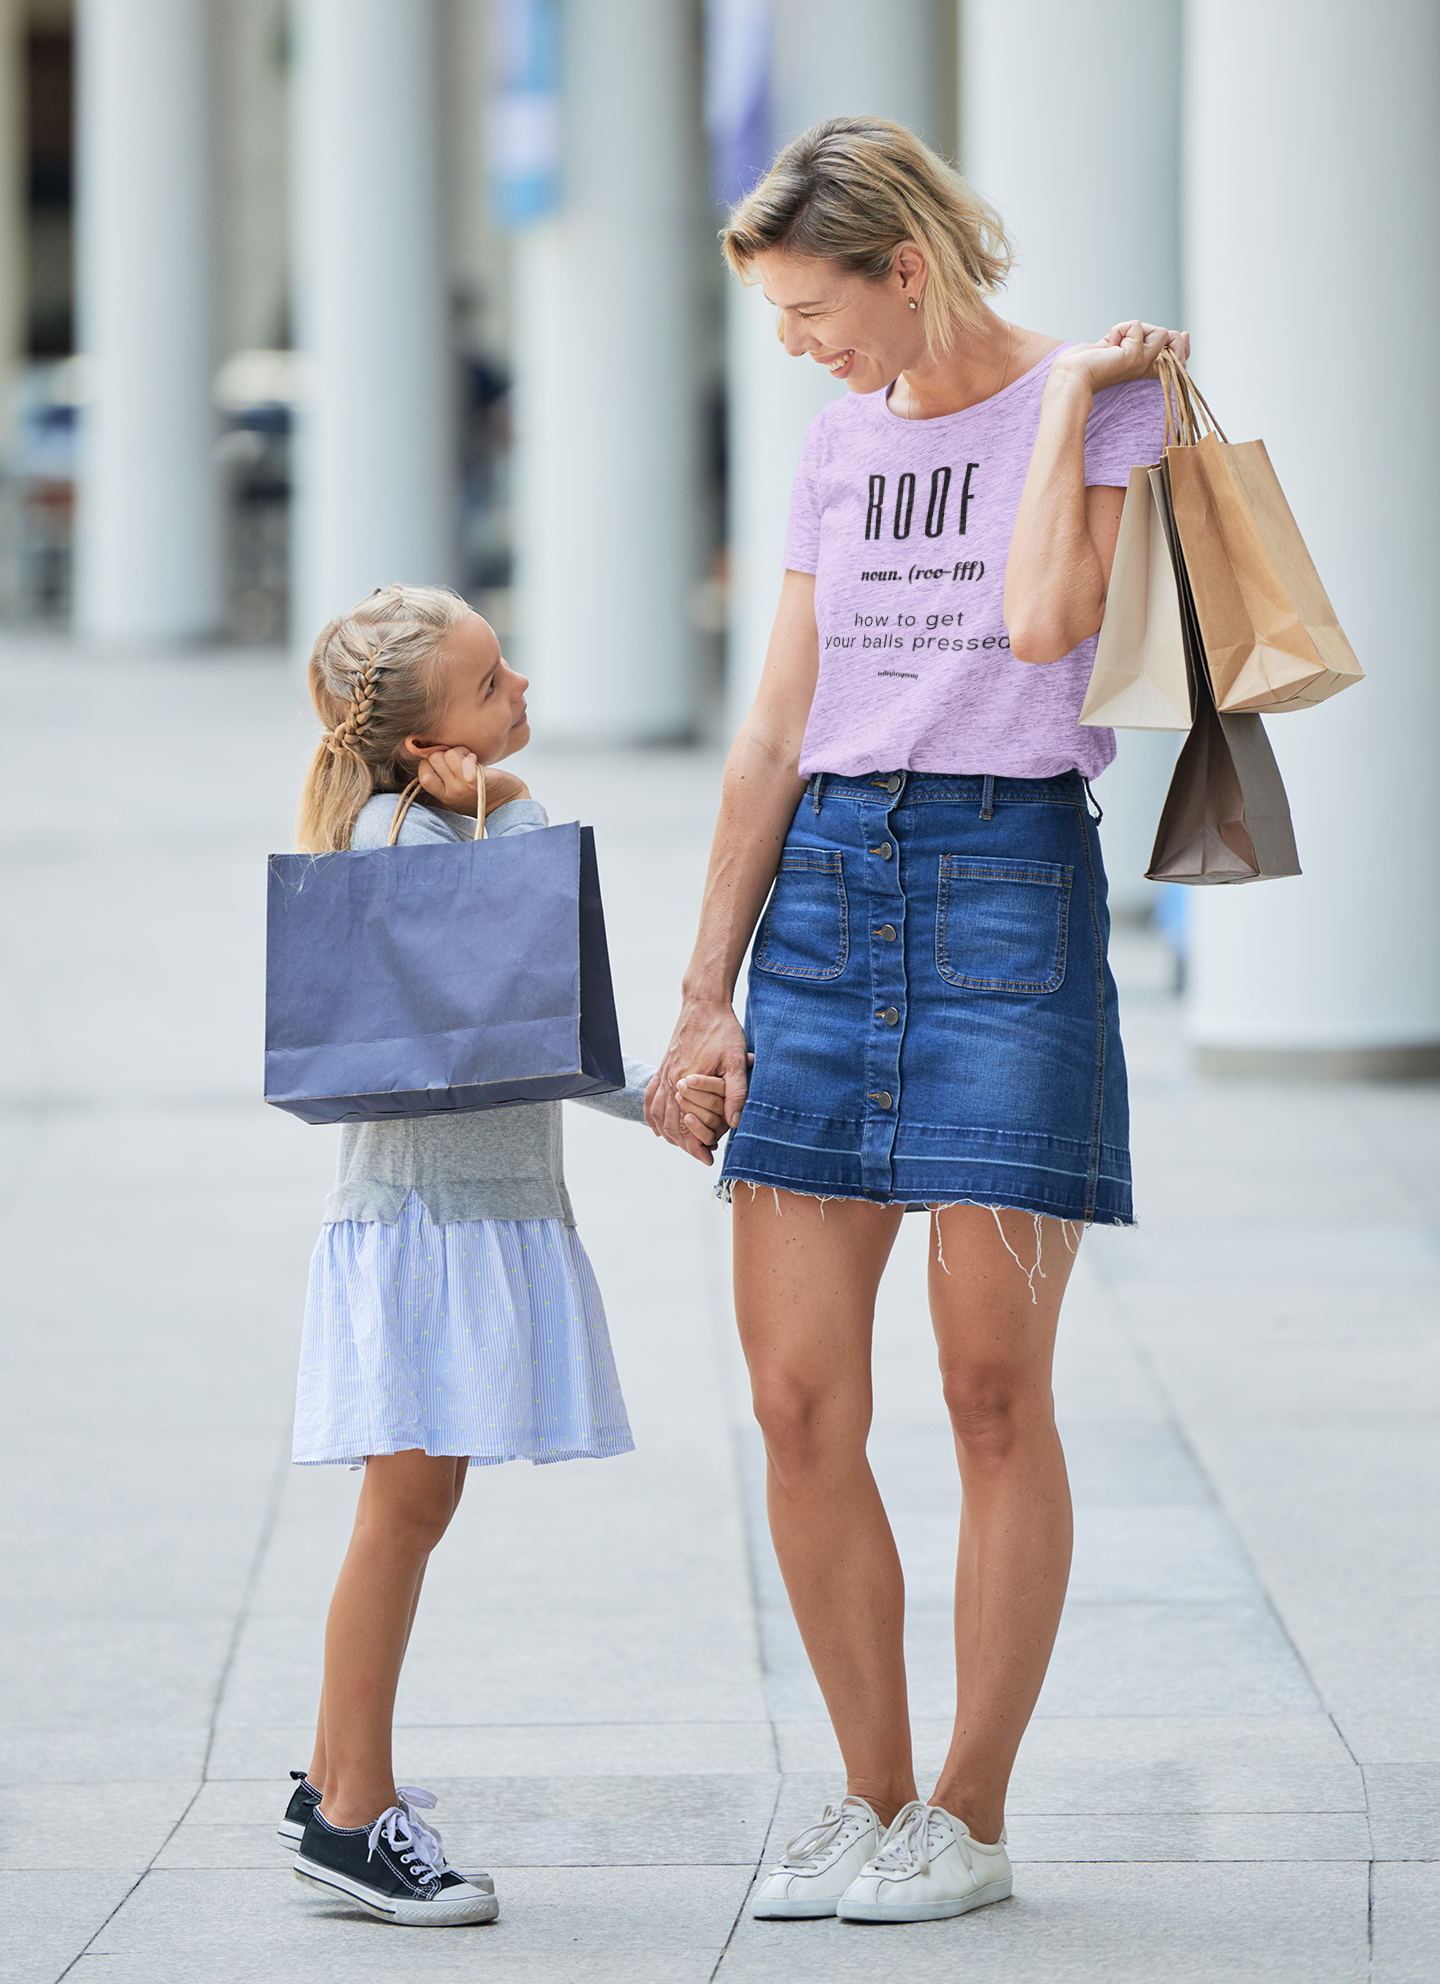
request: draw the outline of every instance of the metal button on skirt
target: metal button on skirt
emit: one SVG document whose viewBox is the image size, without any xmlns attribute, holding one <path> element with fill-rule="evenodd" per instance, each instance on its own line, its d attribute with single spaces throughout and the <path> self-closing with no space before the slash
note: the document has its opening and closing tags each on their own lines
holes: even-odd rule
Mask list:
<svg viewBox="0 0 1440 1984">
<path fill-rule="evenodd" d="M 728 1141 L 720 1189 L 743 1182 L 810 1195 L 920 1206 L 967 1202 L 1102 1224 L 1132 1223 L 1127 1090 L 1114 983 L 1107 962 L 1109 922 L 1099 840 L 1078 773 L 1042 781 L 882 772 L 871 776 L 817 778 L 800 802 L 752 952 L 745 1025 L 755 1064 L 743 1117 Z"/>
</svg>

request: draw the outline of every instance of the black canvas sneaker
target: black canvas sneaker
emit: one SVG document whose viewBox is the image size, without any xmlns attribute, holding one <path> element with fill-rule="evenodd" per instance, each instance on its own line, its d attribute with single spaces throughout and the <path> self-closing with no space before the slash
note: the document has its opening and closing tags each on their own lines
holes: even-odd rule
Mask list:
<svg viewBox="0 0 1440 1984">
<path fill-rule="evenodd" d="M 295 1785 L 284 1816 L 277 1828 L 278 1837 L 292 1849 L 298 1849 L 309 1815 L 321 1801 L 322 1793 L 310 1784 L 304 1771 L 292 1770 L 289 1774 Z"/>
<path fill-rule="evenodd" d="M 329 1895 L 347 1898 L 384 1920 L 403 1926 L 451 1926 L 495 1920 L 499 1904 L 487 1875 L 467 1879 L 446 1864 L 439 1835 L 404 1804 L 388 1808 L 370 1826 L 344 1830 L 330 1825 L 316 1806 L 309 1816 L 295 1861 L 296 1878 Z"/>
</svg>

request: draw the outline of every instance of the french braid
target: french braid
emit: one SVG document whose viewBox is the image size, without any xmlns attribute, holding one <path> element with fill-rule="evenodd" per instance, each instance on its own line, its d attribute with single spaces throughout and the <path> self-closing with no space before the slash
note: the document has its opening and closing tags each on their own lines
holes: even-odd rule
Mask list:
<svg viewBox="0 0 1440 1984">
<path fill-rule="evenodd" d="M 374 793 L 402 791 L 415 769 L 403 750 L 405 737 L 432 729 L 445 699 L 436 665 L 448 633 L 472 611 L 463 599 L 445 587 L 384 587 L 322 629 L 309 662 L 310 697 L 325 729 L 303 786 L 297 822 L 299 847 L 319 854 L 348 848 L 357 814 Z"/>
</svg>

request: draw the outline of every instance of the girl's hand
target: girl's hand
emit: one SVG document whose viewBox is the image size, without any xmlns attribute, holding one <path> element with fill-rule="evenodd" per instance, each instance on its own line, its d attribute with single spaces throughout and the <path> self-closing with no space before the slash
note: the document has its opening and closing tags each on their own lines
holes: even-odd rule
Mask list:
<svg viewBox="0 0 1440 1984">
<path fill-rule="evenodd" d="M 699 1141 L 713 1148 L 726 1128 L 724 1109 L 725 1082 L 723 1076 L 694 1075 L 682 1077 L 676 1085 L 676 1099 L 685 1128 Z"/>
<path fill-rule="evenodd" d="M 417 767 L 417 776 L 423 789 L 446 810 L 475 817 L 478 809 L 478 762 L 474 753 L 458 746 L 429 754 Z M 529 797 L 528 787 L 516 774 L 486 768 L 486 817 L 498 807 L 515 799 Z"/>
<path fill-rule="evenodd" d="M 712 1072 L 711 1078 L 719 1081 L 725 1097 L 721 1126 L 738 1122 L 747 1090 L 747 1056 L 744 1032 L 729 1002 L 687 1000 L 667 1053 L 646 1092 L 645 1117 L 652 1131 L 709 1166 L 713 1162 L 709 1145 L 685 1124 L 678 1085 L 683 1076 L 698 1068 Z"/>
<path fill-rule="evenodd" d="M 457 747 L 431 753 L 417 764 L 417 777 L 423 790 L 446 810 L 475 817 L 478 810 L 478 760 L 473 752 Z"/>
<path fill-rule="evenodd" d="M 486 817 L 500 806 L 517 799 L 532 797 L 528 787 L 516 774 L 487 767 L 485 776 L 486 782 Z"/>
<path fill-rule="evenodd" d="M 1078 379 L 1094 393 L 1123 382 L 1154 376 L 1157 358 L 1163 350 L 1172 349 L 1183 362 L 1189 358 L 1190 335 L 1134 320 L 1114 326 L 1099 343 L 1077 347 L 1055 359 L 1050 376 L 1060 375 L 1062 380 Z"/>
</svg>

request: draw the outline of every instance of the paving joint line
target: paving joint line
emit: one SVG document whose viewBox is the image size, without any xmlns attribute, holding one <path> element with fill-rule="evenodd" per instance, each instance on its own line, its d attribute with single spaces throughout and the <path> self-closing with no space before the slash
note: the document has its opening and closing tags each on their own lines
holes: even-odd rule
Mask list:
<svg viewBox="0 0 1440 1984">
<path fill-rule="evenodd" d="M 156 1863 L 187 1820 L 207 1783 L 209 1766 L 216 1738 L 218 1716 L 276 1525 L 288 1471 L 288 1432 L 282 1444 L 280 1460 L 274 1475 L 224 1661 L 215 1687 L 199 1781 L 185 1806 L 139 1874 L 81 1948 L 57 1974 L 53 1984 L 63 1984 L 81 1960 L 89 1956 L 96 1941 L 123 1910 L 155 1868 Z"/>
</svg>

